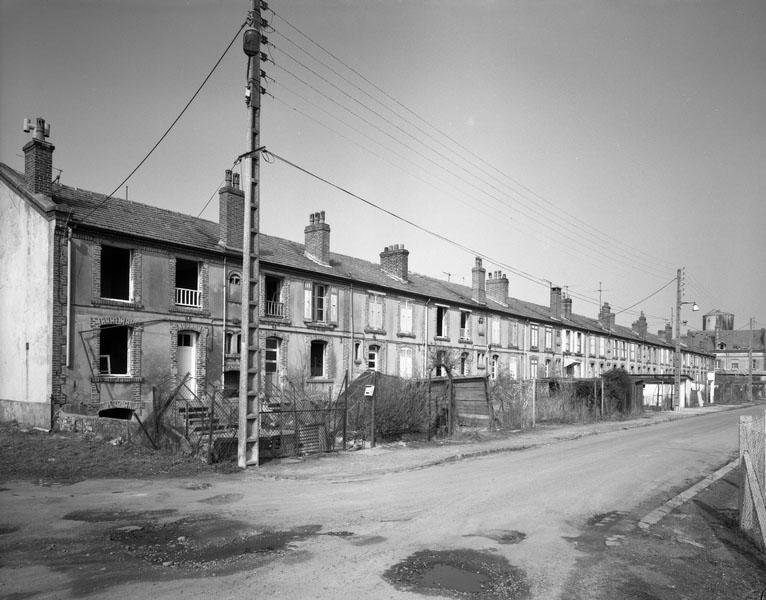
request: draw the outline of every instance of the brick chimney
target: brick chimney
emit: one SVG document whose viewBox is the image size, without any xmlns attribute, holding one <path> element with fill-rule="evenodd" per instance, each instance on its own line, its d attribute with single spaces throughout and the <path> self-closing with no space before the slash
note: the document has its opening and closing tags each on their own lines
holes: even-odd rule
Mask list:
<svg viewBox="0 0 766 600">
<path fill-rule="evenodd" d="M 550 310 L 552 318 L 559 319 L 561 318 L 562 310 L 562 288 L 557 286 L 552 286 L 550 289 Z"/>
<path fill-rule="evenodd" d="M 408 275 L 408 259 L 409 251 L 405 249 L 404 245 L 395 244 L 387 247 L 380 254 L 380 266 L 383 271 L 403 281 L 407 281 Z"/>
<path fill-rule="evenodd" d="M 31 193 L 52 196 L 52 154 L 55 147 L 44 139 L 50 135 L 50 125 L 46 125 L 44 118 L 36 118 L 36 125 L 32 126 L 29 120 L 24 121 L 24 131 L 33 133 L 33 137 L 23 148 L 25 156 L 25 172 L 27 188 Z"/>
<path fill-rule="evenodd" d="M 605 302 L 602 307 L 599 313 L 598 320 L 602 327 L 608 329 L 612 329 L 615 323 L 615 315 L 611 312 L 611 308 L 609 304 Z"/>
<path fill-rule="evenodd" d="M 482 266 L 482 259 L 476 256 L 475 265 L 472 269 L 472 299 L 482 304 L 486 304 L 486 271 Z"/>
<path fill-rule="evenodd" d="M 563 308 L 563 314 L 564 318 L 571 318 L 572 312 L 572 298 L 568 296 L 563 298 L 562 302 Z"/>
<path fill-rule="evenodd" d="M 242 249 L 243 245 L 244 213 L 244 192 L 240 189 L 238 172 L 233 174 L 231 170 L 225 170 L 225 185 L 219 189 L 219 219 L 220 243 L 226 247 Z"/>
<path fill-rule="evenodd" d="M 329 265 L 330 239 L 330 226 L 325 223 L 325 211 L 311 213 L 309 225 L 304 228 L 305 238 L 305 255 L 325 265 Z"/>
<path fill-rule="evenodd" d="M 493 300 L 502 304 L 507 304 L 509 284 L 507 277 L 499 271 L 495 271 L 494 273 L 489 273 L 488 278 L 486 281 L 486 295 Z"/>
<path fill-rule="evenodd" d="M 673 343 L 673 327 L 671 323 L 666 323 L 664 329 L 658 331 L 658 337 L 664 337 L 667 343 Z"/>
<path fill-rule="evenodd" d="M 642 339 L 645 339 L 647 334 L 647 320 L 642 310 L 639 317 L 632 325 L 632 329 L 640 335 Z"/>
</svg>

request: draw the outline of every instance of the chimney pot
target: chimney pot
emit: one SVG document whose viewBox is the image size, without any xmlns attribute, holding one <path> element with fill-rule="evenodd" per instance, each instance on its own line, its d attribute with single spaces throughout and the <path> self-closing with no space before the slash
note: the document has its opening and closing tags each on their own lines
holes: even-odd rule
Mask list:
<svg viewBox="0 0 766 600">
<path fill-rule="evenodd" d="M 228 169 L 226 170 L 225 171 L 225 185 L 230 186 L 232 183 L 232 171 Z"/>
<path fill-rule="evenodd" d="M 240 189 L 240 177 L 239 173 L 233 173 L 233 187 L 237 189 Z"/>
</svg>

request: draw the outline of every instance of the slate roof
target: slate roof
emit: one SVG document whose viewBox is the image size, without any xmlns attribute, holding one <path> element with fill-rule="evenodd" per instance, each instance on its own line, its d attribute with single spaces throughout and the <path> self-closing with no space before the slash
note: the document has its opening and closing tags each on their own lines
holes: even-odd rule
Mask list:
<svg viewBox="0 0 766 600">
<path fill-rule="evenodd" d="M 575 314 L 568 318 L 553 319 L 549 307 L 509 297 L 506 307 L 488 298 L 486 306 L 473 301 L 470 287 L 410 272 L 409 281 L 403 282 L 386 274 L 377 263 L 337 253 L 330 253 L 330 267 L 324 266 L 306 257 L 303 244 L 261 233 L 260 238 L 262 263 L 324 275 L 328 278 L 345 280 L 352 283 L 415 295 L 435 301 L 477 309 L 487 309 L 521 318 L 609 335 L 638 342 L 642 340 L 639 334 L 627 327 L 616 325 L 609 331 L 601 326 L 598 320 Z M 219 223 L 117 197 L 110 197 L 90 191 L 63 185 L 55 185 L 53 198 L 62 207 L 71 209 L 70 222 L 74 226 L 85 227 L 185 247 L 191 250 L 222 254 L 225 250 L 219 243 L 220 236 Z M 23 190 L 25 183 L 24 175 L 0 162 L 0 174 Z M 673 347 L 662 337 L 648 333 L 644 341 L 656 345 Z"/>
</svg>

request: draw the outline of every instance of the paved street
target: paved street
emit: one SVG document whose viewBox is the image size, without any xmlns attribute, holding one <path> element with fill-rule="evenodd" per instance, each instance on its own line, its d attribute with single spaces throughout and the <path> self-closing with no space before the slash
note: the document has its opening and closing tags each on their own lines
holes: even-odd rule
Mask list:
<svg viewBox="0 0 766 600">
<path fill-rule="evenodd" d="M 6 528 L 19 528 L 4 536 L 0 594 L 34 594 L 41 599 L 83 596 L 190 598 L 335 598 L 349 594 L 369 598 L 420 598 L 395 566 L 418 552 L 476 551 L 503 563 L 515 579 L 515 591 L 488 597 L 567 598 L 584 550 L 576 541 L 599 520 L 633 522 L 737 456 L 738 416 L 754 412 L 754 408 L 719 412 L 636 428 L 606 423 L 597 435 L 587 435 L 598 426 L 565 428 L 573 439 L 562 439 L 561 430 L 528 434 L 527 449 L 503 451 L 498 442 L 493 453 L 420 468 L 408 461 L 415 452 L 423 465 L 444 450 L 373 450 L 345 459 L 324 458 L 299 464 L 272 465 L 237 476 L 220 476 L 202 481 L 88 481 L 69 486 L 40 487 L 27 484 L 5 484 L 1 496 Z"/>
</svg>

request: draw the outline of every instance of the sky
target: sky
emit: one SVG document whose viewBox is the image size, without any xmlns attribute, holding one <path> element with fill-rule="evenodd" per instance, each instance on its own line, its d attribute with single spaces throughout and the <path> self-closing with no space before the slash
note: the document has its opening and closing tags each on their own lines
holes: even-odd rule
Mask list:
<svg viewBox="0 0 766 600">
<path fill-rule="evenodd" d="M 261 141 L 268 151 L 335 185 L 327 184 L 277 158 L 261 164 L 261 232 L 300 241 L 312 212 L 324 210 L 331 229 L 331 250 L 377 262 L 384 247 L 398 242 L 408 248 L 411 271 L 470 285 L 474 256 L 483 255 L 486 270 L 506 272 L 513 297 L 547 305 L 550 285 L 561 286 L 573 298 L 573 312 L 596 318 L 600 301 L 610 303 L 620 324 L 629 325 L 643 309 L 652 331 L 663 328 L 676 301 L 675 271 L 684 268 L 684 302 L 697 302 L 700 313 L 684 304 L 681 320 L 700 330 L 701 315 L 714 309 L 735 313 L 735 328 L 766 327 L 766 203 L 764 199 L 766 129 L 766 2 L 760 0 L 511 0 L 504 1 L 270 0 L 262 100 Z M 55 166 L 64 184 L 108 194 L 116 189 L 174 121 L 239 30 L 249 10 L 249 0 L 0 0 L 0 161 L 23 171 L 24 118 L 44 117 L 50 124 Z M 239 36 L 187 111 L 127 185 L 129 199 L 217 221 L 217 191 L 236 157 L 247 150 L 248 112 L 244 102 L 246 62 Z"/>
</svg>

